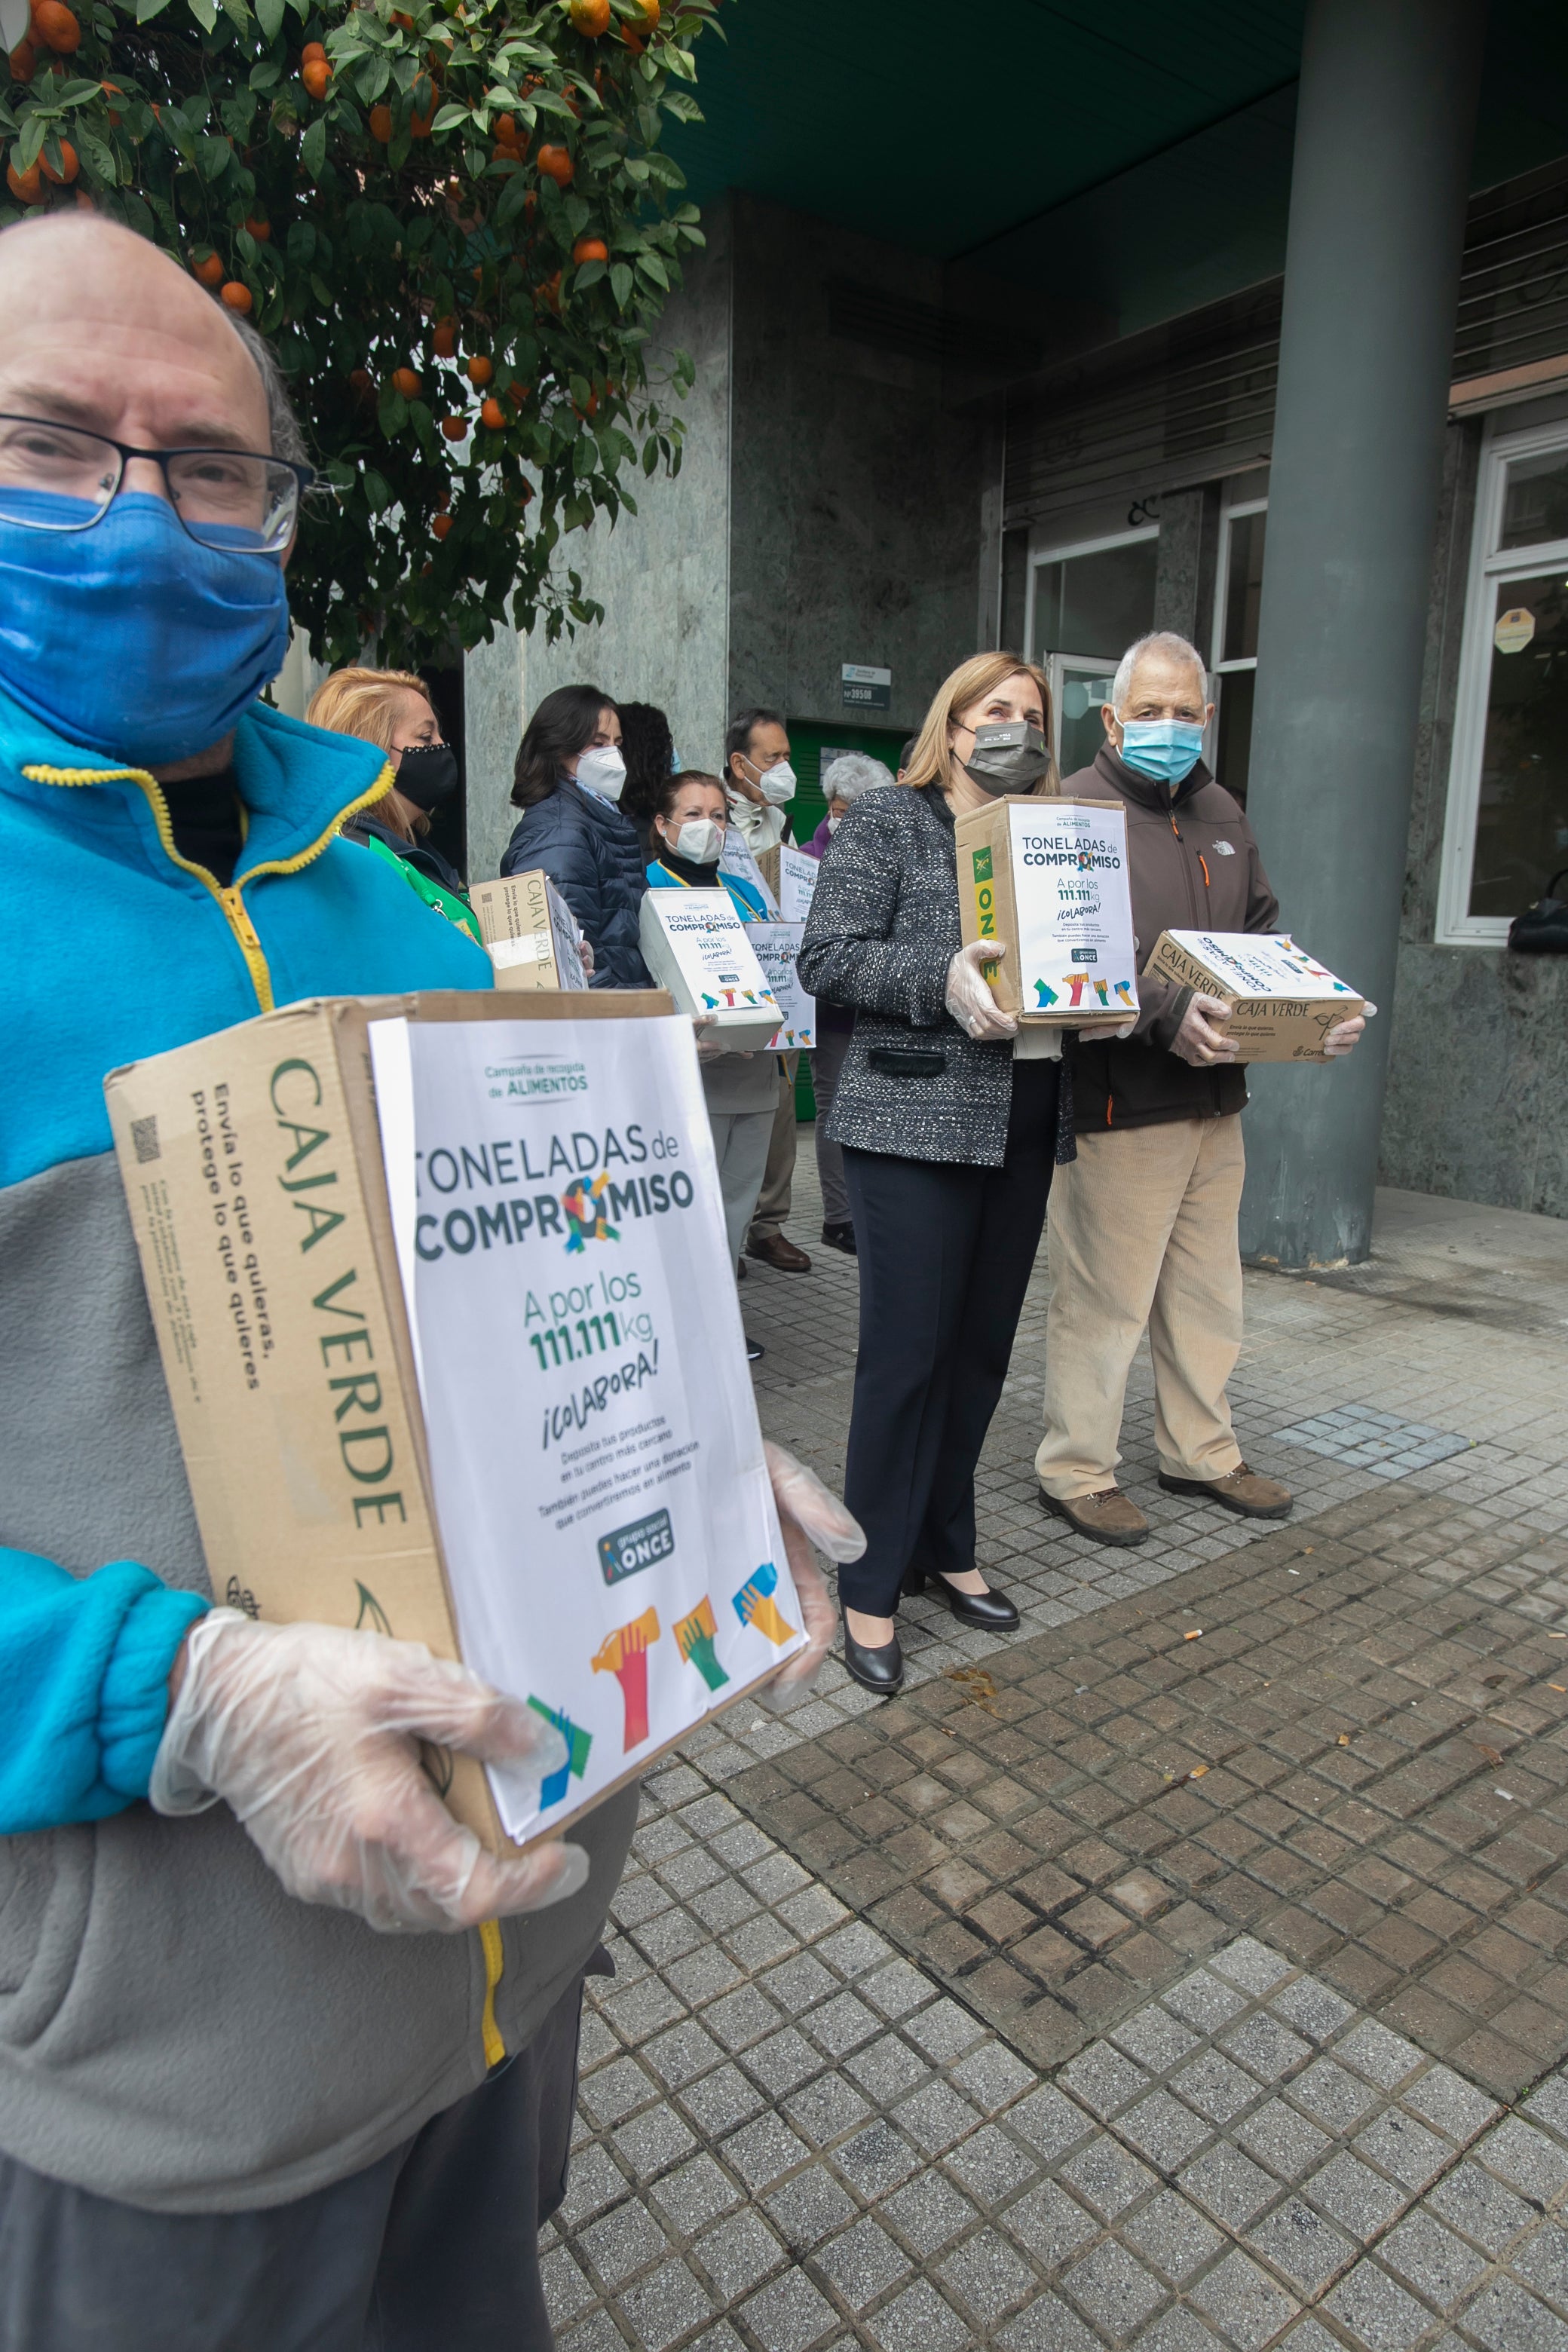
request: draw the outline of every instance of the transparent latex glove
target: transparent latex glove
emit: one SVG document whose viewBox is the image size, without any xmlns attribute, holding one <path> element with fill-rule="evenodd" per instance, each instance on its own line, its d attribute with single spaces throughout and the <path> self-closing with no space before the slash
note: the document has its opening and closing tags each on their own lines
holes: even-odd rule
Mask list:
<svg viewBox="0 0 1568 2352">
<path fill-rule="evenodd" d="M 1234 1062 L 1238 1052 L 1238 1041 L 1227 1033 L 1231 1008 L 1226 1000 L 1194 992 L 1171 1049 L 1179 1056 L 1195 1067 Z"/>
<path fill-rule="evenodd" d="M 1363 1004 L 1362 1014 L 1335 1025 L 1327 1032 L 1323 1039 L 1322 1051 L 1331 1058 L 1349 1055 L 1363 1033 L 1368 1020 L 1376 1016 L 1377 1005 L 1369 1002 Z"/>
<path fill-rule="evenodd" d="M 711 1034 L 715 1027 L 713 1015 L 692 1016 L 692 1024 L 696 1038 L 699 1062 L 710 1061 L 721 1055 L 724 1050 L 716 1034 Z"/>
<path fill-rule="evenodd" d="M 1092 1041 L 1099 1039 L 1122 1039 L 1131 1034 L 1136 1025 L 1136 1015 L 1120 1020 L 1100 1020 L 1084 1023 L 1078 1031 L 1079 1038 Z"/>
<path fill-rule="evenodd" d="M 591 981 L 595 968 L 594 951 L 590 941 L 579 927 L 576 933 L 576 942 L 584 978 Z"/>
<path fill-rule="evenodd" d="M 812 1555 L 813 1543 L 837 1563 L 858 1559 L 865 1550 L 867 1538 L 856 1519 L 815 1474 L 784 1449 L 766 1440 L 763 1450 L 808 1643 L 757 1696 L 774 1712 L 785 1712 L 810 1691 L 836 1631 L 837 1613 L 824 1578 Z"/>
<path fill-rule="evenodd" d="M 235 1610 L 215 1610 L 193 1627 L 185 1642 L 184 1673 L 154 1761 L 149 1797 L 156 1811 L 179 1816 L 226 1801 L 287 1890 L 300 1899 L 353 1910 L 379 1930 L 471 1928 L 484 1919 L 539 1908 L 577 1892 L 589 1876 L 584 1850 L 553 1841 L 520 1858 L 497 1859 L 447 1811 L 420 1762 L 419 1741 L 548 1776 L 566 1760 L 562 1735 L 532 1708 L 499 1694 L 458 1664 L 436 1659 L 422 1645 L 315 1623 L 258 1624 Z"/>
<path fill-rule="evenodd" d="M 973 941 L 959 950 L 948 965 L 944 1001 L 946 1009 L 973 1039 L 986 1041 L 1012 1038 L 1019 1027 L 1016 1017 L 1000 1010 L 980 968 L 982 963 L 995 963 L 1006 953 L 1004 945 L 988 941 Z"/>
</svg>

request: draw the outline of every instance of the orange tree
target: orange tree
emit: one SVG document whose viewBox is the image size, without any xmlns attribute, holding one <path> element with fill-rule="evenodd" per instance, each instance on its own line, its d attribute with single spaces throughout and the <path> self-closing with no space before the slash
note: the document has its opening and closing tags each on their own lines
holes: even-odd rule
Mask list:
<svg viewBox="0 0 1568 2352">
<path fill-rule="evenodd" d="M 274 341 L 327 487 L 310 501 L 290 576 L 291 602 L 321 659 L 349 660 L 374 635 L 384 659 L 406 663 L 490 637 L 498 622 L 561 628 L 601 614 L 553 558 L 563 534 L 636 506 L 626 478 L 679 467 L 680 424 L 668 405 L 689 380 L 689 362 L 650 366 L 648 332 L 700 230 L 662 140 L 667 121 L 695 120 L 693 40 L 712 22 L 716 0 L 32 0 L 29 31 L 12 54 L 0 114 L 5 167 L 0 225 L 47 205 L 90 203 L 153 238 Z"/>
</svg>

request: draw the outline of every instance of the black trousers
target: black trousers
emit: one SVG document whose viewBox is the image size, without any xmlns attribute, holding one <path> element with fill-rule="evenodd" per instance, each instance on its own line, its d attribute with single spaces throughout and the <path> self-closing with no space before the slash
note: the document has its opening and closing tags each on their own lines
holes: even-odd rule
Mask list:
<svg viewBox="0 0 1568 2352">
<path fill-rule="evenodd" d="M 1005 1163 L 994 1170 L 844 1149 L 844 1162 L 858 1254 L 861 1316 L 844 1497 L 868 1537 L 862 1559 L 839 1570 L 840 1601 L 869 1615 L 893 1615 L 906 1570 L 959 1574 L 975 1566 L 975 1465 L 1001 1391 L 1042 1229 L 1055 1156 L 1059 1063 L 1016 1063 Z"/>
<path fill-rule="evenodd" d="M 538 2261 L 538 2231 L 563 2196 L 574 2105 L 582 1984 L 578 1979 L 518 2057 L 374 2166 L 298 2200 L 268 2209 L 191 2217 L 153 2213 L 88 2193 L 0 2157 L 0 2352 L 552 2352 Z"/>
</svg>

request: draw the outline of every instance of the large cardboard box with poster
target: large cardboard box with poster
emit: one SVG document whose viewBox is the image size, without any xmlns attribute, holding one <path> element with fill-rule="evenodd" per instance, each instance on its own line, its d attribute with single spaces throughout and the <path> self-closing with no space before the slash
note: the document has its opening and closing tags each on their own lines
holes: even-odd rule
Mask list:
<svg viewBox="0 0 1568 2352">
<path fill-rule="evenodd" d="M 558 1724 L 570 1754 L 536 1804 L 525 1785 L 463 1758 L 428 1759 L 454 1810 L 497 1852 L 556 1832 L 702 1719 L 767 1678 L 804 1641 L 766 1475 L 691 1028 L 658 992 L 539 995 L 457 994 L 301 1003 L 111 1074 L 106 1087 L 114 1137 L 215 1595 L 263 1618 L 367 1626 L 458 1657 Z"/>
<path fill-rule="evenodd" d="M 1120 802 L 1007 794 L 957 817 L 956 833 L 961 928 L 964 942 L 995 940 L 1007 950 L 988 976 L 999 1007 L 1026 1024 L 1061 1027 L 1138 1013 L 1137 962 L 1129 887 L 1125 808 Z"/>
<path fill-rule="evenodd" d="M 588 986 L 578 942 L 578 929 L 570 908 L 542 867 L 472 886 L 468 898 L 496 972 L 496 986 L 507 990 L 583 990 Z"/>
</svg>

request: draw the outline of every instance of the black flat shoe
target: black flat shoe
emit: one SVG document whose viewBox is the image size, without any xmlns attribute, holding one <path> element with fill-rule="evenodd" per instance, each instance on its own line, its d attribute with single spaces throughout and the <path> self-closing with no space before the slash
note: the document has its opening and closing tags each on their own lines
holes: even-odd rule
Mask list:
<svg viewBox="0 0 1568 2352">
<path fill-rule="evenodd" d="M 989 1589 L 980 1595 L 961 1591 L 941 1575 L 931 1578 L 917 1568 L 907 1572 L 900 1586 L 901 1596 L 913 1597 L 935 1590 L 959 1621 L 984 1630 L 1000 1633 L 1016 1630 L 1020 1624 L 1019 1612 L 1005 1593 Z"/>
<path fill-rule="evenodd" d="M 765 1348 L 749 1335 L 744 1335 L 746 1354 L 749 1363 L 762 1360 L 765 1354 Z"/>
<path fill-rule="evenodd" d="M 901 1687 L 904 1670 L 903 1655 L 896 1634 L 889 1643 L 876 1646 L 865 1646 L 855 1640 L 845 1622 L 843 1628 L 846 1667 L 853 1680 L 879 1696 L 894 1696 Z"/>
<path fill-rule="evenodd" d="M 858 1255 L 857 1243 L 852 1223 L 825 1223 L 822 1229 L 822 1241 L 826 1245 L 849 1255 Z"/>
</svg>

